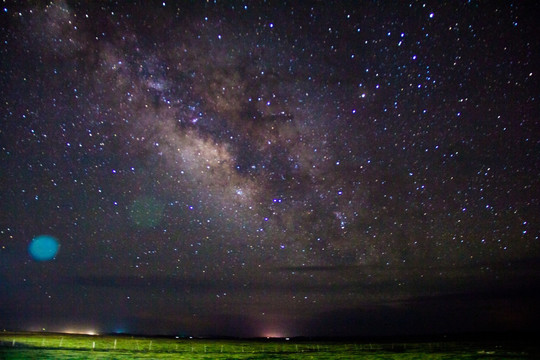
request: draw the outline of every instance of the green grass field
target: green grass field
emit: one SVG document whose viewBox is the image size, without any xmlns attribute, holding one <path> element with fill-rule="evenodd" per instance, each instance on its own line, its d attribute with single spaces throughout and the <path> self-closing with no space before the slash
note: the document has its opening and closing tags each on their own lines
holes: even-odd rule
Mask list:
<svg viewBox="0 0 540 360">
<path fill-rule="evenodd" d="M 379 343 L 375 344 L 363 343 L 323 342 L 274 340 L 222 340 L 151 338 L 120 336 L 98 336 L 40 333 L 0 333 L 0 359 L 148 359 L 364 359 L 368 360 L 383 359 L 409 360 L 416 359 L 537 359 L 538 354 L 531 346 L 449 342 L 439 343 Z"/>
</svg>

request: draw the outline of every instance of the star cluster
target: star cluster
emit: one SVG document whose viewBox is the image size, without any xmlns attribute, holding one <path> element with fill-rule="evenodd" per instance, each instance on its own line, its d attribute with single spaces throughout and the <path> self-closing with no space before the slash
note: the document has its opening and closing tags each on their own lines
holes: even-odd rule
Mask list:
<svg viewBox="0 0 540 360">
<path fill-rule="evenodd" d="M 49 327 L 89 323 L 104 330 L 155 333 L 225 334 L 259 336 L 272 332 L 300 335 L 338 335 L 516 329 L 529 326 L 538 294 L 540 146 L 537 7 L 519 3 L 445 2 L 305 2 L 210 2 L 176 3 L 51 2 L 38 5 L 5 1 L 1 10 L 1 38 L 0 225 L 0 327 Z M 29 257 L 27 248 L 33 237 L 43 234 L 55 237 L 60 245 L 54 261 L 39 262 Z M 480 324 L 465 320 L 472 314 L 477 314 Z"/>
</svg>

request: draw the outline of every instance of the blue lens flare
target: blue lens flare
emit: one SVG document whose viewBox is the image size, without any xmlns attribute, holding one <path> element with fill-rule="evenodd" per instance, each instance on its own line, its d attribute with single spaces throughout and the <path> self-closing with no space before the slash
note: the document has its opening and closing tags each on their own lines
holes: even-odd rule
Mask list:
<svg viewBox="0 0 540 360">
<path fill-rule="evenodd" d="M 34 260 L 39 261 L 48 261 L 54 259 L 59 249 L 59 244 L 56 238 L 49 235 L 39 235 L 33 239 L 29 245 L 28 249 L 31 256 Z"/>
</svg>

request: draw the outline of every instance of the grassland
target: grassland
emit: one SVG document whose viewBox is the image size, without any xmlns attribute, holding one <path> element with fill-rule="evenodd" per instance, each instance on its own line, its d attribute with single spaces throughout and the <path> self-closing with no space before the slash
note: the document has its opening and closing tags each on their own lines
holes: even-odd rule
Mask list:
<svg viewBox="0 0 540 360">
<path fill-rule="evenodd" d="M 286 340 L 227 340 L 150 338 L 122 336 L 99 336 L 41 333 L 5 333 L 0 333 L 0 359 L 168 359 L 344 359 L 362 359 L 371 360 L 392 359 L 401 360 L 424 359 L 444 360 L 449 359 L 537 359 L 539 355 L 532 346 L 520 344 L 507 344 L 468 342 L 408 343 L 395 343 L 325 342 Z"/>
</svg>

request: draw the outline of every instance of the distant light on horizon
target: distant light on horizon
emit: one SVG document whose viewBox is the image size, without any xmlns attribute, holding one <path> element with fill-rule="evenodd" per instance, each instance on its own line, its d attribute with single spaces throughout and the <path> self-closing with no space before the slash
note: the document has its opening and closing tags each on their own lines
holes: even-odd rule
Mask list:
<svg viewBox="0 0 540 360">
<path fill-rule="evenodd" d="M 78 329 L 68 328 L 61 331 L 59 331 L 66 334 L 81 335 L 85 335 L 96 336 L 101 335 L 94 329 Z"/>
<path fill-rule="evenodd" d="M 263 337 L 268 338 L 266 339 L 279 338 L 284 338 L 289 335 L 284 334 L 282 331 L 278 330 L 265 331 Z"/>
</svg>

